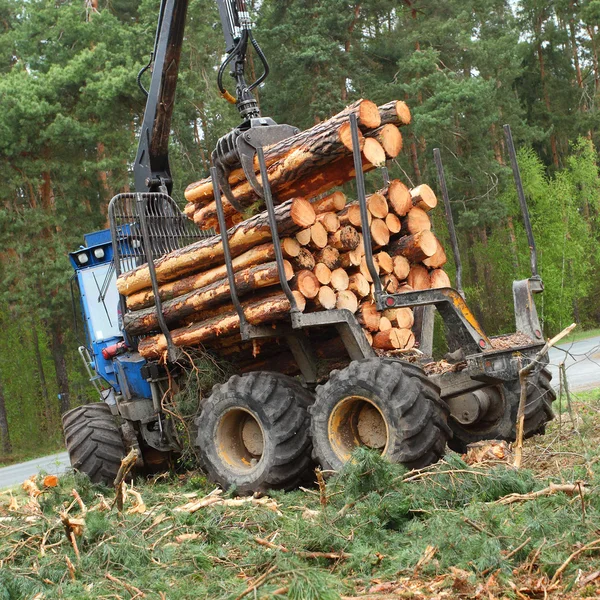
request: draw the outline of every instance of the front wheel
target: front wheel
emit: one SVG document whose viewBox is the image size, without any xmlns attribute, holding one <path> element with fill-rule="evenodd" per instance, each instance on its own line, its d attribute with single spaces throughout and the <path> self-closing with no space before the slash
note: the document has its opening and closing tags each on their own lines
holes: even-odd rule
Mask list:
<svg viewBox="0 0 600 600">
<path fill-rule="evenodd" d="M 292 378 L 277 373 L 255 372 L 240 376 L 236 375 L 223 385 L 217 385 L 202 407 L 201 415 L 196 422 L 198 428 L 197 445 L 203 466 L 211 479 L 226 489 L 234 485 L 242 494 L 279 488 L 291 489 L 300 481 L 311 464 L 311 444 L 309 434 L 308 404 L 312 401 L 311 395 Z"/>
<path fill-rule="evenodd" d="M 440 398 L 439 388 L 429 381 L 425 373 L 419 367 L 398 360 L 373 358 L 353 362 L 346 368 L 340 371 L 334 371 L 326 384 L 317 388 L 315 404 L 311 407 L 312 423 L 311 427 L 315 457 L 325 469 L 340 470 L 357 447 L 364 446 L 374 449 L 394 463 L 401 463 L 410 469 L 421 468 L 436 462 L 444 455 L 447 441 L 452 434 L 447 423 L 448 409 Z"/>
</svg>

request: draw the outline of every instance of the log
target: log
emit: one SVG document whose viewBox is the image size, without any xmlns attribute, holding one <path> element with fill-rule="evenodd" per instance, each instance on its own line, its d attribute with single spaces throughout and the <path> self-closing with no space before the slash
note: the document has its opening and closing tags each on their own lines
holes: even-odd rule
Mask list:
<svg viewBox="0 0 600 600">
<path fill-rule="evenodd" d="M 223 260 L 223 247 L 221 235 L 203 239 L 170 253 L 155 261 L 155 266 L 158 283 L 163 283 L 183 277 L 199 270 L 209 268 Z M 272 239 L 272 232 L 265 211 L 231 228 L 228 232 L 230 249 L 233 259 L 253 247 Z M 302 213 L 304 222 L 312 212 L 313 223 L 316 216 L 309 202 L 301 198 L 297 198 L 275 208 L 279 236 L 286 236 L 297 232 L 302 226 L 295 222 L 293 216 Z M 144 265 L 120 276 L 117 280 L 117 287 L 120 294 L 126 296 L 143 289 L 152 287 L 148 265 Z"/>
<path fill-rule="evenodd" d="M 308 229 L 304 229 L 298 232 L 295 237 L 298 242 L 301 246 L 306 246 L 310 243 L 311 239 L 311 233 L 310 228 Z"/>
<path fill-rule="evenodd" d="M 393 256 L 393 272 L 400 282 L 406 279 L 410 271 L 410 263 L 405 257 L 401 255 Z"/>
<path fill-rule="evenodd" d="M 355 313 L 358 309 L 358 301 L 355 295 L 351 291 L 347 290 L 344 290 L 337 293 L 336 300 L 336 308 L 349 310 L 350 312 Z"/>
<path fill-rule="evenodd" d="M 415 290 L 419 290 L 430 289 L 431 282 L 430 281 L 429 274 L 426 268 L 421 265 L 413 265 L 407 278 L 407 283 Z"/>
<path fill-rule="evenodd" d="M 396 255 L 400 254 L 412 262 L 416 263 L 434 255 L 437 249 L 437 242 L 434 234 L 427 230 L 413 235 L 402 237 L 392 242 L 387 249 L 391 254 Z"/>
<path fill-rule="evenodd" d="M 348 289 L 354 293 L 358 298 L 364 298 L 368 296 L 370 292 L 370 287 L 369 283 L 364 276 L 360 273 L 355 273 L 349 277 Z"/>
<path fill-rule="evenodd" d="M 402 126 L 409 125 L 412 119 L 410 110 L 407 104 L 402 101 L 391 101 L 379 107 L 379 112 L 381 119 L 381 125 L 388 124 L 393 124 L 397 126 Z"/>
<path fill-rule="evenodd" d="M 330 287 L 326 286 L 321 286 L 318 293 L 313 302 L 316 307 L 322 310 L 331 310 L 336 307 L 337 297 L 335 292 Z"/>
<path fill-rule="evenodd" d="M 392 235 L 400 232 L 401 228 L 401 222 L 398 216 L 391 212 L 386 216 L 385 221 L 386 225 Z"/>
<path fill-rule="evenodd" d="M 381 315 L 377 310 L 376 306 L 372 301 L 367 301 L 360 304 L 357 315 L 357 319 L 360 325 L 368 331 L 375 332 L 379 330 Z"/>
<path fill-rule="evenodd" d="M 410 191 L 413 206 L 417 207 L 425 211 L 430 211 L 436 207 L 438 202 L 435 194 L 431 188 L 425 183 Z"/>
<path fill-rule="evenodd" d="M 296 239 L 290 237 L 286 237 L 281 240 L 281 246 L 283 254 L 285 258 L 295 258 L 299 256 L 300 252 L 300 245 Z"/>
<path fill-rule="evenodd" d="M 310 231 L 310 241 L 308 245 L 312 248 L 317 250 L 322 249 L 326 247 L 328 243 L 328 235 L 327 231 L 321 223 L 317 222 L 311 226 Z"/>
<path fill-rule="evenodd" d="M 381 315 L 379 327 L 379 331 L 384 332 L 389 330 L 392 329 L 392 324 L 390 320 L 386 317 Z"/>
<path fill-rule="evenodd" d="M 320 286 L 319 281 L 311 270 L 304 270 L 295 274 L 295 276 L 291 283 L 290 287 L 294 290 L 299 292 L 303 297 L 309 300 L 313 299 L 317 296 Z"/>
<path fill-rule="evenodd" d="M 388 245 L 390 238 L 390 232 L 386 225 L 384 220 L 376 218 L 374 218 L 371 224 L 370 229 L 372 241 L 374 246 L 384 247 Z"/>
<path fill-rule="evenodd" d="M 329 212 L 334 212 L 336 213 L 342 211 L 346 205 L 347 197 L 342 191 L 336 191 L 320 199 L 312 200 L 313 208 L 317 214 Z"/>
<path fill-rule="evenodd" d="M 196 210 L 196 206 L 194 203 L 188 202 L 184 208 L 184 212 L 185 216 L 191 219 L 192 219 Z"/>
<path fill-rule="evenodd" d="M 340 229 L 340 221 L 336 213 L 332 212 L 326 212 L 317 215 L 317 221 L 322 224 L 325 229 L 328 233 L 333 233 Z"/>
<path fill-rule="evenodd" d="M 171 332 L 172 342 L 177 346 L 197 346 L 220 336 L 230 335 L 238 330 L 240 325 L 239 318 L 236 312 L 232 310 L 209 320 L 186 327 L 180 328 Z M 273 295 L 246 305 L 244 312 L 246 318 L 250 324 L 257 325 L 279 321 L 288 317 L 290 309 L 290 303 L 283 292 L 279 292 Z M 167 350 L 167 344 L 165 336 L 161 334 L 147 337 L 140 341 L 138 349 L 143 358 L 150 359 L 161 358 Z"/>
<path fill-rule="evenodd" d="M 386 331 L 375 333 L 373 336 L 373 347 L 381 350 L 388 351 L 402 349 L 409 349 L 414 346 L 414 337 L 411 331 L 407 329 L 392 328 Z M 411 344 L 411 337 L 412 339 L 412 347 Z"/>
<path fill-rule="evenodd" d="M 159 289 L 159 296 L 162 301 L 170 300 L 206 286 L 225 278 L 228 272 L 224 264 L 204 272 L 182 278 L 175 281 L 162 284 Z M 275 253 L 273 245 L 269 243 L 254 247 L 231 261 L 234 272 L 260 264 L 264 264 L 275 260 Z M 153 289 L 144 289 L 127 297 L 126 302 L 129 310 L 139 310 L 155 305 Z"/>
<path fill-rule="evenodd" d="M 349 268 L 353 267 L 360 266 L 362 258 L 360 251 L 357 249 L 352 251 L 339 255 L 339 266 L 343 268 Z"/>
<path fill-rule="evenodd" d="M 387 252 L 383 251 L 376 254 L 376 259 L 382 273 L 388 274 L 393 273 L 394 263 L 392 258 Z"/>
<path fill-rule="evenodd" d="M 362 230 L 362 224 L 359 204 L 356 202 L 349 205 L 343 210 L 338 213 L 338 216 L 341 226 L 345 226 L 349 225 L 354 227 L 358 230 Z M 368 211 L 368 224 L 370 225 L 372 221 L 372 214 Z"/>
<path fill-rule="evenodd" d="M 431 230 L 431 220 L 426 212 L 419 208 L 416 207 L 411 209 L 405 217 L 401 219 L 401 235 L 413 235 L 425 230 Z"/>
<path fill-rule="evenodd" d="M 304 160 L 316 162 L 313 153 L 317 158 L 322 154 L 339 154 L 344 147 L 350 153 L 352 149 L 350 137 L 348 116 L 353 113 L 357 115 L 361 129 L 369 129 L 378 128 L 381 124 L 381 118 L 376 106 L 368 100 L 359 100 L 328 120 L 324 121 L 309 129 L 298 133 L 276 144 L 265 148 L 265 157 L 270 179 L 274 167 L 286 160 L 292 164 L 302 164 Z M 214 199 L 211 178 L 206 178 L 201 181 L 189 185 L 185 192 L 186 199 L 197 204 L 206 204 Z M 247 182 L 243 169 L 239 168 L 232 171 L 229 175 L 229 182 L 232 188 L 238 184 Z M 255 158 L 254 167 L 257 175 L 259 171 L 258 159 Z M 348 126 L 341 132 L 342 126 Z"/>
<path fill-rule="evenodd" d="M 384 219 L 387 215 L 389 211 L 388 204 L 386 198 L 380 193 L 374 193 L 367 198 L 367 207 L 370 214 L 375 218 Z"/>
<path fill-rule="evenodd" d="M 362 256 L 360 266 L 360 271 L 361 273 L 369 283 L 373 283 L 372 277 L 367 265 L 366 258 Z M 376 271 L 379 275 L 380 272 L 380 268 L 377 260 L 377 256 L 373 256 L 373 261 Z"/>
<path fill-rule="evenodd" d="M 314 268 L 313 271 L 317 279 L 322 286 L 327 286 L 331 281 L 332 274 L 332 270 L 328 266 L 323 263 L 317 263 Z"/>
<path fill-rule="evenodd" d="M 365 160 L 373 165 L 380 167 L 384 166 L 386 161 L 386 155 L 384 150 L 380 143 L 375 138 L 369 138 L 364 140 L 364 145 L 362 153 Z"/>
<path fill-rule="evenodd" d="M 349 286 L 349 277 L 346 271 L 342 268 L 338 268 L 331 272 L 331 286 L 336 292 L 347 290 Z"/>
<path fill-rule="evenodd" d="M 399 217 L 404 217 L 413 207 L 411 194 L 409 188 L 399 180 L 394 180 L 390 182 L 387 194 L 389 205 L 393 212 Z"/>
<path fill-rule="evenodd" d="M 349 226 L 345 226 L 329 236 L 329 245 L 338 250 L 339 251 L 350 251 L 356 249 L 360 243 L 360 238 L 357 230 L 353 227 Z"/>
<path fill-rule="evenodd" d="M 340 254 L 338 250 L 328 245 L 324 248 L 318 251 L 314 255 L 315 259 L 317 263 L 322 263 L 332 270 L 338 268 L 340 265 Z"/>
<path fill-rule="evenodd" d="M 427 267 L 435 269 L 443 267 L 447 261 L 447 257 L 443 247 L 440 242 L 436 238 L 436 252 L 432 256 L 427 258 L 423 260 L 423 264 Z"/>
<path fill-rule="evenodd" d="M 430 272 L 430 286 L 432 289 L 441 288 L 447 288 L 452 287 L 450 279 L 448 275 L 441 269 L 436 269 Z"/>
<path fill-rule="evenodd" d="M 403 329 L 410 329 L 414 324 L 414 315 L 412 310 L 407 307 L 403 307 L 399 308 L 386 309 L 382 314 L 389 319 L 395 328 L 396 327 Z"/>
<path fill-rule="evenodd" d="M 294 258 L 290 259 L 290 261 L 296 271 L 307 270 L 314 270 L 316 263 L 314 258 L 310 251 L 307 248 L 301 247 L 298 256 Z"/>
<path fill-rule="evenodd" d="M 230 288 L 228 279 L 222 279 L 208 286 L 188 293 L 183 296 L 165 302 L 162 306 L 163 315 L 167 325 L 171 326 L 194 314 L 216 305 L 230 300 Z M 278 284 L 280 281 L 276 261 L 264 265 L 260 265 L 246 269 L 235 274 L 235 287 L 239 297 L 254 290 L 265 288 Z M 156 331 L 159 327 L 156 309 L 154 307 L 124 314 L 124 327 L 128 334 L 134 336 Z M 284 261 L 285 275 L 288 280 L 293 277 L 293 270 L 291 265 L 288 261 Z"/>
<path fill-rule="evenodd" d="M 401 152 L 403 145 L 403 140 L 402 135 L 397 126 L 393 124 L 389 123 L 371 131 L 365 132 L 365 136 L 377 139 L 383 148 L 388 159 L 396 158 Z"/>
<path fill-rule="evenodd" d="M 386 293 L 394 294 L 398 291 L 399 287 L 399 282 L 395 275 L 391 274 L 387 274 L 382 277 L 381 281 L 383 289 Z"/>
<path fill-rule="evenodd" d="M 397 292 L 398 294 L 403 293 L 411 292 L 415 290 L 408 284 L 406 283 L 400 286 Z"/>
</svg>

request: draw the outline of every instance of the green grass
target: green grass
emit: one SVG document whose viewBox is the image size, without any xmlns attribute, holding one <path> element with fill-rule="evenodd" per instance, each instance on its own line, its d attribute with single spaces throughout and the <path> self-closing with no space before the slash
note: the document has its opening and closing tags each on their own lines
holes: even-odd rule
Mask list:
<svg viewBox="0 0 600 600">
<path fill-rule="evenodd" d="M 600 328 L 594 328 L 596 329 L 582 330 L 576 329 L 569 335 L 562 340 L 561 339 L 560 345 L 562 345 L 574 342 L 588 339 L 593 337 L 600 336 Z"/>
<path fill-rule="evenodd" d="M 366 594 L 372 587 L 405 598 L 454 597 L 495 597 L 517 598 L 514 586 L 524 594 L 542 596 L 555 572 L 576 549 L 600 537 L 600 433 L 599 429 L 600 389 L 575 396 L 573 405 L 578 435 L 563 404 L 562 418 L 551 425 L 546 436 L 527 441 L 524 469 L 516 470 L 505 464 L 470 466 L 454 453 L 433 468 L 408 477 L 402 467 L 390 464 L 370 452 L 359 451 L 345 471 L 327 482 L 326 503 L 323 507 L 317 490 L 272 493 L 276 506 L 208 506 L 192 513 L 175 509 L 214 490 L 201 474 L 173 475 L 135 483 L 147 507 L 143 514 L 128 512 L 136 505 L 133 496 L 127 496 L 124 513 L 88 511 L 83 532 L 77 539 L 79 560 L 57 515 L 74 501 L 70 491 L 76 488 L 88 508 L 99 505 L 100 493 L 111 502 L 115 491 L 93 485 L 81 475 L 63 476 L 58 487 L 46 490 L 39 498 L 40 510 L 28 506 L 25 492 L 17 494 L 18 511 L 8 511 L 9 495 L 0 495 L 0 599 L 32 598 L 42 592 L 45 599 L 131 598 L 137 594 L 133 586 L 152 599 L 234 599 L 258 581 L 258 589 L 245 597 L 263 599 L 330 600 Z M 600 549 L 577 556 L 557 581 L 560 598 L 591 596 L 597 591 L 593 582 L 580 589 L 575 582 L 579 569 L 584 576 L 600 568 Z M 558 494 L 506 505 L 497 502 L 512 492 L 522 494 L 545 488 L 550 482 L 565 483 L 580 481 L 591 491 L 583 498 Z M 316 552 L 347 553 L 337 560 L 309 555 Z M 268 539 L 289 552 L 262 546 L 260 540 Z M 68 514 L 81 518 L 81 510 L 75 504 Z M 71 575 L 66 558 L 75 566 Z"/>
</svg>

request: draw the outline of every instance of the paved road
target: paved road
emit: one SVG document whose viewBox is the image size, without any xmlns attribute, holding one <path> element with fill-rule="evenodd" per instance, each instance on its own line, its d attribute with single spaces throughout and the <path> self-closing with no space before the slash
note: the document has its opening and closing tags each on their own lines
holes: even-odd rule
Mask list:
<svg viewBox="0 0 600 600">
<path fill-rule="evenodd" d="M 600 336 L 567 344 L 562 344 L 550 350 L 549 354 L 551 371 L 553 376 L 552 383 L 556 389 L 559 384 L 559 372 L 558 367 L 561 362 L 565 363 L 569 386 L 572 391 L 589 389 L 600 387 Z"/>
<path fill-rule="evenodd" d="M 42 470 L 48 474 L 54 474 L 58 475 L 64 472 L 70 465 L 67 453 L 62 453 L 36 459 L 26 462 L 5 467 L 0 469 L 0 489 L 20 484 L 28 478 Z"/>
</svg>

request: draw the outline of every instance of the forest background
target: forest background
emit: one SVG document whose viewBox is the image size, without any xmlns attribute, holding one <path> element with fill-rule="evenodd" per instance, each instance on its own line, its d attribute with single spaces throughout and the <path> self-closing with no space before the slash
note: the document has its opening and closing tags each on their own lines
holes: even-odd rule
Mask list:
<svg viewBox="0 0 600 600">
<path fill-rule="evenodd" d="M 547 334 L 554 333 L 575 319 L 586 329 L 600 322 L 600 281 L 596 276 L 600 255 L 597 223 L 600 206 L 597 147 L 600 142 L 600 0 L 364 0 L 258 0 L 251 3 L 258 37 L 273 69 L 259 96 L 263 114 L 304 129 L 331 115 L 360 96 L 380 103 L 403 98 L 412 108 L 413 124 L 404 132 L 404 151 L 391 167 L 391 175 L 413 185 L 426 181 L 438 189 L 431 149 L 441 148 L 462 253 L 467 299 L 490 335 L 513 330 L 511 280 L 529 276 L 528 250 L 501 128 L 509 122 L 520 150 L 519 159 L 538 246 L 540 268 L 547 290 L 537 305 Z M 137 72 L 150 61 L 160 0 L 0 0 L 0 373 L 0 461 L 56 447 L 60 439 L 60 412 L 94 398 L 77 352 L 81 331 L 74 324 L 68 252 L 78 249 L 84 233 L 107 227 L 107 207 L 112 196 L 131 187 L 131 171 L 145 99 L 136 82 Z M 175 182 L 174 197 L 183 207 L 183 189 L 207 173 L 210 154 L 218 138 L 238 123 L 237 112 L 219 97 L 214 80 L 224 45 L 215 1 L 190 0 L 171 140 L 171 159 Z M 435 218 L 436 233 L 448 241 L 442 209 Z M 380 183 L 375 174 L 367 181 L 372 190 Z"/>
</svg>

